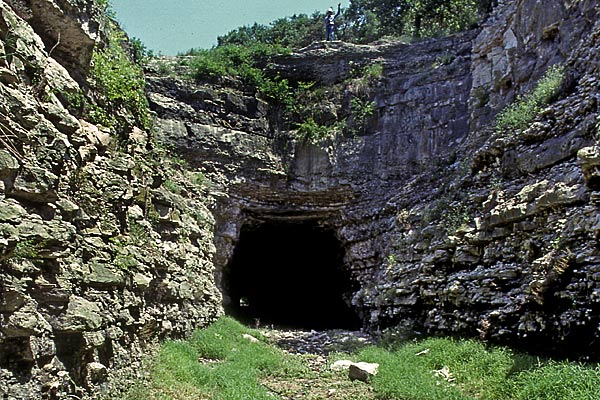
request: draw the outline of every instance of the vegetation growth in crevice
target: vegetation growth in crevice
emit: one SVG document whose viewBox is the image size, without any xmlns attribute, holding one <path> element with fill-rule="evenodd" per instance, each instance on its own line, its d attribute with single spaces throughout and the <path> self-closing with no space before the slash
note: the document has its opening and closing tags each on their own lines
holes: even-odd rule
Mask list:
<svg viewBox="0 0 600 400">
<path fill-rule="evenodd" d="M 147 99 L 145 95 L 145 80 L 140 63 L 142 59 L 150 55 L 143 44 L 137 39 L 130 39 L 118 25 L 115 14 L 108 0 L 98 1 L 100 8 L 104 10 L 105 28 L 104 32 L 106 36 L 105 41 L 97 43 L 94 47 L 88 79 L 83 88 L 75 92 L 61 92 L 56 94 L 63 102 L 66 108 L 76 116 L 85 118 L 91 122 L 119 131 L 135 126 L 145 129 L 151 128 L 151 119 Z"/>
<path fill-rule="evenodd" d="M 497 115 L 496 119 L 495 128 L 497 133 L 507 133 L 511 135 L 517 135 L 526 129 L 543 108 L 557 99 L 562 93 L 567 71 L 565 65 L 554 65 L 548 69 L 538 82 L 533 90 L 520 96 Z"/>
</svg>

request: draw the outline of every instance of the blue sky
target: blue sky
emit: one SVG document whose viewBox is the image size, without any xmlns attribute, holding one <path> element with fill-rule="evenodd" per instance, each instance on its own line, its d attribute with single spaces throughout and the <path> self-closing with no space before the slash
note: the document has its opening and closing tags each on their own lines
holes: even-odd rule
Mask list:
<svg viewBox="0 0 600 400">
<path fill-rule="evenodd" d="M 336 8 L 338 1 L 307 0 L 134 0 L 111 0 L 112 7 L 120 23 L 130 36 L 137 37 L 152 51 L 166 55 L 174 55 L 192 48 L 209 48 L 216 44 L 216 37 L 240 26 L 258 23 L 267 24 L 278 18 L 303 13 L 311 15 L 315 10 L 325 12 L 329 6 Z M 342 1 L 342 7 L 348 6 L 349 0 Z"/>
</svg>

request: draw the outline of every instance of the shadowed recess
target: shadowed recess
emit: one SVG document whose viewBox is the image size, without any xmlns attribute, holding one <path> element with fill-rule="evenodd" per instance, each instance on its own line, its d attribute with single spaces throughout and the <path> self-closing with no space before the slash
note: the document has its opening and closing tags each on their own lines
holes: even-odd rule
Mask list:
<svg viewBox="0 0 600 400">
<path fill-rule="evenodd" d="M 297 223 L 270 222 L 257 225 L 243 225 L 232 259 L 225 274 L 224 288 L 232 301 L 226 309 L 229 314 L 247 323 L 273 324 L 277 326 L 306 329 L 358 329 L 361 325 L 359 319 L 348 304 L 352 291 L 352 284 L 349 274 L 343 267 L 343 249 L 334 232 L 309 221 Z"/>
</svg>

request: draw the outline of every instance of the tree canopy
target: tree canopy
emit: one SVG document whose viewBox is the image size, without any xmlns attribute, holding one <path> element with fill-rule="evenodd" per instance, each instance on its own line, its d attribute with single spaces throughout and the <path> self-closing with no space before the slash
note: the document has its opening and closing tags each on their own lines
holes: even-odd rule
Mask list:
<svg viewBox="0 0 600 400">
<path fill-rule="evenodd" d="M 472 28 L 490 12 L 493 0 L 351 0 L 349 6 L 336 21 L 338 31 L 336 37 L 344 41 L 358 43 L 368 43 L 384 37 L 411 37 L 415 38 L 445 35 Z M 279 45 L 292 48 L 298 48 L 306 46 L 314 41 L 323 39 L 323 13 L 316 12 L 311 15 L 301 14 L 275 20 L 269 25 L 255 24 L 238 28 L 218 38 L 218 46 L 231 45 L 246 45 L 256 42 Z"/>
</svg>

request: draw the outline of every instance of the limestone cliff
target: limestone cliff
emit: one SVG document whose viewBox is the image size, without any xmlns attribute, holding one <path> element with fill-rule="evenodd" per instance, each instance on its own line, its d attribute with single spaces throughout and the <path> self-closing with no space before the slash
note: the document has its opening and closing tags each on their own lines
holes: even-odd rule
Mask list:
<svg viewBox="0 0 600 400">
<path fill-rule="evenodd" d="M 373 113 L 354 135 L 339 135 L 314 143 L 297 137 L 292 127 L 282 124 L 278 109 L 238 83 L 224 80 L 222 85 L 197 82 L 163 70 L 186 70 L 181 59 L 160 59 L 147 66 L 148 99 L 156 116 L 152 133 L 131 125 L 118 131 L 89 123 L 69 107 L 69 95 L 92 90 L 88 74 L 93 51 L 105 41 L 102 12 L 86 0 L 0 0 L 0 381 L 0 394 L 8 399 L 94 397 L 110 385 L 140 373 L 140 355 L 150 351 L 158 339 L 185 336 L 242 301 L 231 280 L 232 264 L 242 234 L 268 225 L 310 223 L 312 227 L 332 233 L 341 250 L 341 264 L 350 279 L 340 295 L 370 330 L 399 326 L 410 333 L 464 335 L 556 354 L 598 358 L 593 348 L 600 334 L 600 253 L 598 249 L 598 118 L 600 30 L 597 1 L 529 0 L 502 2 L 482 28 L 448 37 L 414 43 L 382 42 L 366 46 L 317 43 L 278 59 L 266 69 L 292 81 L 313 81 L 326 93 L 315 106 L 324 120 L 346 120 L 357 126 L 350 99 L 361 96 L 374 104 Z M 524 132 L 496 132 L 489 126 L 497 113 L 536 84 L 549 66 L 559 63 L 567 66 L 569 78 L 560 98 L 545 108 Z M 365 84 L 355 72 L 376 63 L 384 73 Z M 300 281 L 308 286 L 292 293 L 311 295 L 310 279 L 297 279 L 300 267 L 278 282 Z"/>
<path fill-rule="evenodd" d="M 330 97 L 317 106 L 329 109 L 332 117 L 348 115 L 348 96 L 357 95 L 351 71 L 358 65 L 382 64 L 384 74 L 365 91 L 376 104 L 374 116 L 364 133 L 354 137 L 339 136 L 315 145 L 296 138 L 273 118 L 268 104 L 233 86 L 215 87 L 161 75 L 157 66 L 149 70 L 150 97 L 158 116 L 158 136 L 216 183 L 215 231 L 217 282 L 223 291 L 225 307 L 240 301 L 230 296 L 230 265 L 242 231 L 267 224 L 307 220 L 334 232 L 344 252 L 344 265 L 354 281 L 345 296 L 372 330 L 401 325 L 408 332 L 467 335 L 553 354 L 598 357 L 589 347 L 598 340 L 597 274 L 599 270 L 596 231 L 595 180 L 596 144 L 598 105 L 598 6 L 592 1 L 575 2 L 522 0 L 502 3 L 480 30 L 408 45 L 384 42 L 361 47 L 340 43 L 328 47 L 317 43 L 276 60 L 269 70 L 291 80 L 311 80 L 330 88 Z M 536 81 L 554 64 L 566 64 L 569 73 L 560 99 L 546 108 L 526 131 L 496 133 L 490 126 L 496 113 L 535 86 Z"/>
<path fill-rule="evenodd" d="M 140 357 L 163 337 L 183 337 L 197 327 L 209 323 L 221 313 L 221 297 L 212 279 L 212 232 L 213 218 L 206 208 L 207 199 L 200 175 L 190 175 L 177 160 L 167 156 L 165 150 L 153 148 L 150 134 L 132 125 L 124 132 L 91 124 L 67 110 L 69 97 L 90 88 L 86 82 L 94 48 L 102 44 L 103 12 L 92 2 L 35 0 L 26 2 L 0 2 L 0 395 L 4 399 L 50 399 L 92 396 L 110 381 L 127 384 L 126 378 L 141 373 Z"/>
</svg>

